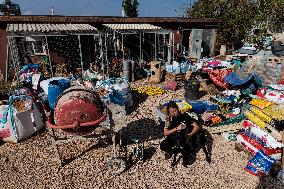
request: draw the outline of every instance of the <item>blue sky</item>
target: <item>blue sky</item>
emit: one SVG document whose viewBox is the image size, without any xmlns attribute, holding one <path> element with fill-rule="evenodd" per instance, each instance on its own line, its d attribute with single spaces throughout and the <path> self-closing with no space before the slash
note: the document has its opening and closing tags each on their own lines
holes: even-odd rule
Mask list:
<svg viewBox="0 0 284 189">
<path fill-rule="evenodd" d="M 11 0 L 12 2 L 20 5 L 22 14 L 25 15 L 50 15 L 50 8 L 53 6 L 55 10 L 55 14 L 61 15 L 72 16 L 121 16 L 121 0 Z M 174 17 L 182 15 L 182 13 L 175 12 L 185 4 L 193 2 L 195 0 L 138 0 L 140 5 L 139 6 L 139 17 Z M 5 0 L 0 0 L 1 1 Z"/>
</svg>

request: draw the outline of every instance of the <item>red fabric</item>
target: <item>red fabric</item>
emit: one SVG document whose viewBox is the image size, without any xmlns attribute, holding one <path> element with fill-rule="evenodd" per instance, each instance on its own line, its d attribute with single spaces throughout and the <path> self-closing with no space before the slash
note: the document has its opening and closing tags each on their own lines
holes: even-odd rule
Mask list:
<svg viewBox="0 0 284 189">
<path fill-rule="evenodd" d="M 226 76 L 232 72 L 232 70 L 230 69 L 217 69 L 215 70 L 208 70 L 208 73 L 210 78 L 214 83 L 215 84 L 221 87 L 226 89 L 228 88 L 228 84 L 224 80 Z"/>
<path fill-rule="evenodd" d="M 262 177 L 262 176 L 266 176 L 266 174 L 259 170 L 256 172 L 254 172 L 250 170 L 246 167 L 245 166 L 244 170 L 251 174 L 255 176 Z M 250 166 L 255 166 L 250 163 L 247 164 Z"/>
<path fill-rule="evenodd" d="M 265 88 L 262 88 L 258 89 L 256 95 L 257 93 L 257 96 L 263 99 L 265 99 L 265 98 L 264 94 L 266 93 L 262 92 L 268 89 L 264 87 Z"/>
<path fill-rule="evenodd" d="M 242 133 L 239 133 L 244 139 L 256 148 L 260 150 L 263 150 L 266 154 L 270 155 L 280 153 L 282 152 L 282 149 L 280 148 L 274 149 L 270 148 L 266 148 L 264 147 L 260 144 L 251 138 L 246 135 Z M 254 153 L 255 155 L 255 152 Z"/>
<path fill-rule="evenodd" d="M 0 138 L 7 138 L 11 136 L 11 134 L 9 133 L 11 133 L 9 129 L 2 129 L 4 130 L 0 131 Z"/>
<path fill-rule="evenodd" d="M 251 121 L 246 120 L 244 120 L 242 125 L 243 125 L 244 128 L 249 127 L 254 125 L 250 122 Z"/>
<path fill-rule="evenodd" d="M 208 66 L 213 67 L 215 67 L 219 65 L 220 63 L 221 65 L 221 62 L 217 60 L 216 61 L 208 62 Z"/>
</svg>

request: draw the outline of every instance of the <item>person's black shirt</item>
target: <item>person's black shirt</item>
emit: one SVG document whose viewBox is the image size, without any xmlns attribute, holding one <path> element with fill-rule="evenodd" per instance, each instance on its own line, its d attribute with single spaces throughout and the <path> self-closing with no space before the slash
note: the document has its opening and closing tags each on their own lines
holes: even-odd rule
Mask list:
<svg viewBox="0 0 284 189">
<path fill-rule="evenodd" d="M 188 115 L 187 113 L 182 113 L 184 114 L 181 114 L 177 117 L 172 117 L 172 120 L 168 126 L 165 126 L 170 130 L 178 126 L 179 125 L 183 122 L 186 124 L 186 129 L 184 129 L 188 132 L 186 133 L 190 133 L 193 129 L 192 123 L 193 124 L 195 120 Z"/>
</svg>

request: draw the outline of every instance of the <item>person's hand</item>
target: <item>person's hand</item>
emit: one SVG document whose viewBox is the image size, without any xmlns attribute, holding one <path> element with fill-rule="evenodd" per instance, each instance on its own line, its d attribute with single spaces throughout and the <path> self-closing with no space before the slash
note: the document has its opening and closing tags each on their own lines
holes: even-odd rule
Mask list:
<svg viewBox="0 0 284 189">
<path fill-rule="evenodd" d="M 178 124 L 177 131 L 178 131 L 182 130 L 186 128 L 186 124 L 182 123 L 179 125 Z"/>
<path fill-rule="evenodd" d="M 188 134 L 187 135 L 188 139 L 189 138 L 193 136 L 193 135 L 194 134 L 190 133 Z"/>
</svg>

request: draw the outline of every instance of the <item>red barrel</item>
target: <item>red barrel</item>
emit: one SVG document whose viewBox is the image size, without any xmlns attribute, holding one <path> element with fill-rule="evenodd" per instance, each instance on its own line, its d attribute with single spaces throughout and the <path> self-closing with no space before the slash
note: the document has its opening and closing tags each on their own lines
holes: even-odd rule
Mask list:
<svg viewBox="0 0 284 189">
<path fill-rule="evenodd" d="M 54 120 L 55 124 L 52 124 L 49 119 L 48 126 L 53 128 L 64 129 L 87 126 L 95 126 L 106 119 L 106 109 L 100 99 L 97 93 L 88 90 L 83 88 L 74 87 L 68 89 L 61 94 L 57 99 L 55 105 Z"/>
</svg>

